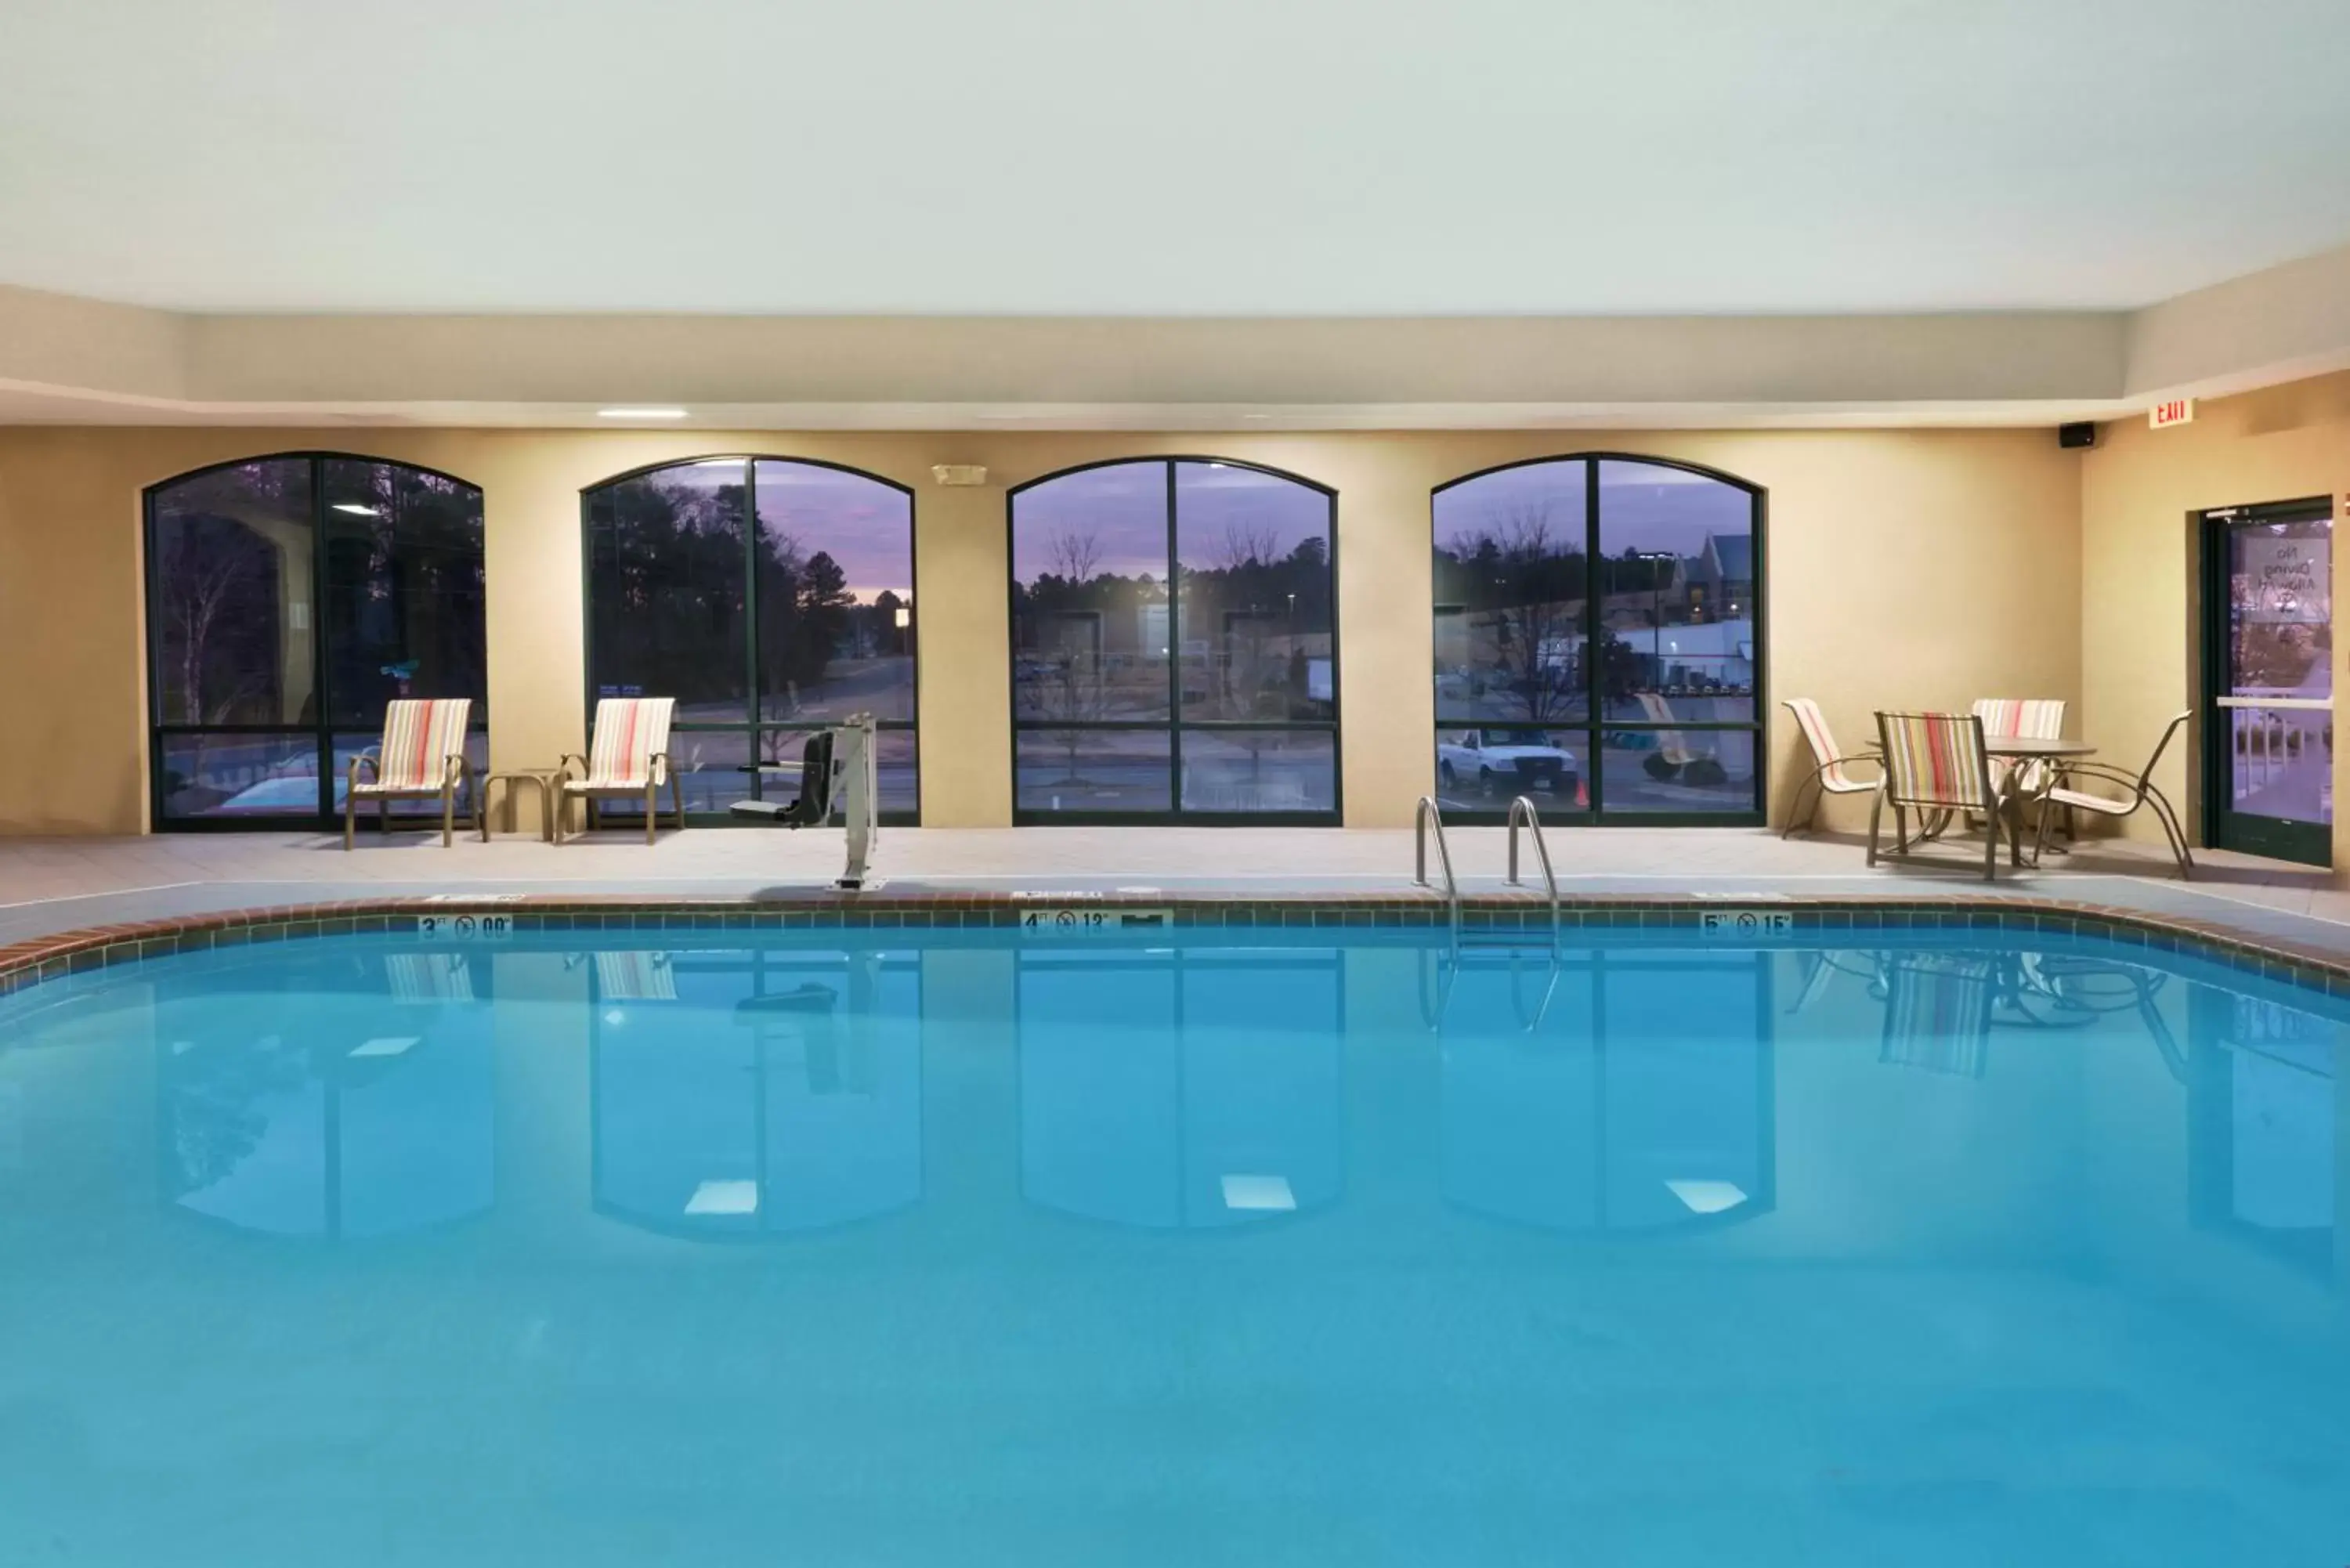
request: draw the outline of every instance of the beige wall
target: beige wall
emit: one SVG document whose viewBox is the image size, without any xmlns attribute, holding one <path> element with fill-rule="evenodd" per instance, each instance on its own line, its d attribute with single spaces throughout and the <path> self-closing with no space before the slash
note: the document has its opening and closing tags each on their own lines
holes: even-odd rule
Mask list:
<svg viewBox="0 0 2350 1568">
<path fill-rule="evenodd" d="M 2211 508 L 2323 496 L 2350 496 L 2350 375 L 2336 375 L 2200 404 L 2194 423 L 2157 432 L 2138 420 L 2106 426 L 2085 462 L 2083 484 L 2082 680 L 2087 732 L 2126 765 L 2135 765 L 2171 716 L 2197 701 L 2200 649 L 2192 622 L 2198 556 L 2189 515 Z M 2158 781 L 2188 815 L 2189 832 L 2199 839 L 2199 790 L 2194 782 L 2199 734 L 2168 755 Z M 2350 850 L 2337 813 L 2336 867 L 2350 868 Z M 2133 835 L 2155 836 L 2151 822 L 2132 821 Z M 2344 566 L 2336 550 L 2336 602 L 2341 604 Z"/>
<path fill-rule="evenodd" d="M 1876 706 L 1959 704 L 1985 693 L 2082 698 L 2080 461 L 2045 431 L 1427 432 L 1206 435 L 157 429 L 0 429 L 0 734 L 32 738 L 0 762 L 0 832 L 132 833 L 143 827 L 145 792 L 138 537 L 141 487 L 213 461 L 321 447 L 428 464 L 482 485 L 485 497 L 494 761 L 538 763 L 577 746 L 584 732 L 578 490 L 617 472 L 672 458 L 747 451 L 850 463 L 916 488 L 924 817 L 932 826 L 999 826 L 1010 817 L 1004 488 L 1078 462 L 1174 452 L 1223 456 L 1289 469 L 1338 491 L 1344 789 L 1351 826 L 1402 826 L 1431 780 L 1430 491 L 1460 474 L 1528 457 L 1600 449 L 1672 457 L 1723 468 L 1769 490 L 1768 677 L 1773 696 L 1814 695 L 1849 741 L 1864 739 Z M 1773 723 L 1773 808 L 1791 792 L 1797 737 Z M 941 489 L 928 472 L 933 463 L 983 463 L 991 472 L 985 489 Z"/>
</svg>

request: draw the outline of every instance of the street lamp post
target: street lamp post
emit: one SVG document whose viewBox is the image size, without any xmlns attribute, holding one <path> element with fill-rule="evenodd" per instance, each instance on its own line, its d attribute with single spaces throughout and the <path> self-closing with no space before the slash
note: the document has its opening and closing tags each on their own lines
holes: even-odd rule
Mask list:
<svg viewBox="0 0 2350 1568">
<path fill-rule="evenodd" d="M 1650 564 L 1652 597 L 1652 658 L 1655 667 L 1655 680 L 1659 691 L 1662 691 L 1664 667 L 1661 656 L 1661 585 L 1657 571 L 1658 563 L 1679 561 L 1678 554 L 1669 551 L 1636 551 L 1634 556 Z"/>
</svg>

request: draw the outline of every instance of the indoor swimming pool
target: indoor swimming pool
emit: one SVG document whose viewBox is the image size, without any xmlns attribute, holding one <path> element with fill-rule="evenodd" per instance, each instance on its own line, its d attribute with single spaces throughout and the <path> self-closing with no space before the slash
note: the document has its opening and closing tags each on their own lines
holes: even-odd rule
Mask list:
<svg viewBox="0 0 2350 1568">
<path fill-rule="evenodd" d="M 2350 1077 L 2344 1002 L 2195 960 L 2089 938 L 1857 929 L 1755 947 L 1653 930 L 1454 948 L 1431 931 L 1188 929 L 1043 939 L 1003 929 L 544 933 L 463 946 L 371 936 L 281 941 L 147 961 L 34 986 L 0 1006 L 0 1562 L 79 1564 L 1361 1563 L 2292 1565 L 2350 1562 Z"/>
</svg>

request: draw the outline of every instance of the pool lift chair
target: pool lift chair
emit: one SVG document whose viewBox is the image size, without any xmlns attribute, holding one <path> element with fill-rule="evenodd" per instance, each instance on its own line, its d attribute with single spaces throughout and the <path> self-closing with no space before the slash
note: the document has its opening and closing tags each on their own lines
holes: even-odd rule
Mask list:
<svg viewBox="0 0 2350 1568">
<path fill-rule="evenodd" d="M 733 815 L 759 820 L 766 826 L 795 830 L 828 824 L 836 804 L 840 806 L 846 827 L 846 865 L 834 888 L 849 891 L 868 890 L 880 885 L 870 874 L 869 863 L 877 832 L 878 784 L 875 721 L 869 713 L 859 713 L 832 728 L 814 732 L 804 745 L 799 764 L 799 794 L 790 802 L 755 800 L 733 803 Z M 794 770 L 780 763 L 757 764 L 746 771 L 779 774 Z"/>
</svg>

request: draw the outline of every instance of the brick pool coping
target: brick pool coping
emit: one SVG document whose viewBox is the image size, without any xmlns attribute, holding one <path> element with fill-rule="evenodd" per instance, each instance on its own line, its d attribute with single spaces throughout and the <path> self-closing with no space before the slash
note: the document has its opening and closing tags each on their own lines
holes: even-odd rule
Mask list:
<svg viewBox="0 0 2350 1568">
<path fill-rule="evenodd" d="M 418 916 L 506 916 L 516 932 L 623 931 L 714 932 L 735 929 L 1016 928 L 1024 913 L 1039 909 L 1167 909 L 1178 927 L 1348 929 L 1441 929 L 1450 922 L 1447 901 L 1436 893 L 1255 895 L 1145 891 L 1118 892 L 883 891 L 852 894 L 824 890 L 783 897 L 545 894 L 379 898 L 234 910 L 74 929 L 0 948 L 0 996 L 60 977 L 161 956 L 320 936 L 413 933 Z M 1857 929 L 1970 929 L 2095 935 L 2131 945 L 2200 957 L 2234 969 L 2350 997 L 2350 954 L 2185 917 L 2055 899 L 2006 897 L 1764 894 L 1742 898 L 1683 894 L 1564 898 L 1559 919 L 1567 929 L 1697 929 L 1704 914 L 1753 909 L 1790 914 L 1796 934 Z M 1513 892 L 1463 896 L 1465 930 L 1544 929 L 1551 909 L 1542 895 Z"/>
</svg>

